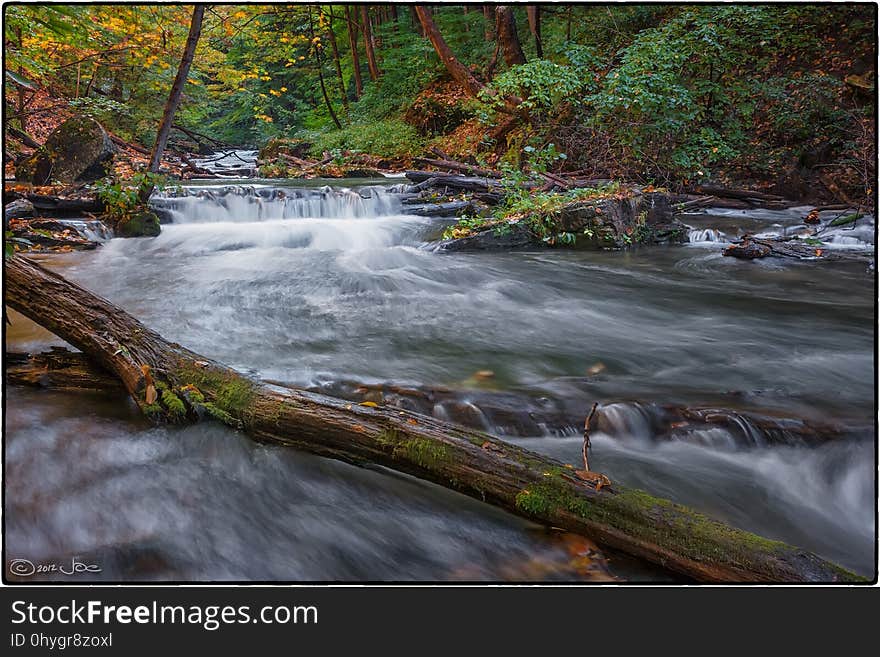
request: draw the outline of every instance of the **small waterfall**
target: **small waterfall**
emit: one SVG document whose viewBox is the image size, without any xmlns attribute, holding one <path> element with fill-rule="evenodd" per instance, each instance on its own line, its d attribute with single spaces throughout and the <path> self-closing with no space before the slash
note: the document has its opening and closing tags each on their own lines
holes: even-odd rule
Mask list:
<svg viewBox="0 0 880 657">
<path fill-rule="evenodd" d="M 96 242 L 103 242 L 112 238 L 113 234 L 111 229 L 107 227 L 104 223 L 98 220 L 60 219 L 54 219 L 58 223 L 67 226 L 81 237 L 88 240 Z"/>
<path fill-rule="evenodd" d="M 722 449 L 759 448 L 775 445 L 795 446 L 816 445 L 840 438 L 841 431 L 834 427 L 813 424 L 800 420 L 774 417 L 762 414 L 710 408 L 679 408 L 654 404 L 642 404 L 635 402 L 619 402 L 599 406 L 595 428 L 600 432 L 615 439 L 639 441 L 645 443 L 658 442 L 684 442 Z"/>
<path fill-rule="evenodd" d="M 277 188 L 246 185 L 187 187 L 154 195 L 151 199 L 151 205 L 171 217 L 174 223 L 210 223 L 225 222 L 248 223 L 273 220 L 333 218 L 344 219 L 372 218 L 400 214 L 399 198 L 381 186 L 367 186 L 356 189 L 324 187 L 318 188 Z"/>
<path fill-rule="evenodd" d="M 647 442 L 654 440 L 655 432 L 652 426 L 652 413 L 641 404 L 637 403 L 613 403 L 600 406 L 597 421 L 599 431 L 617 437 L 633 438 Z"/>
<path fill-rule="evenodd" d="M 716 229 L 692 229 L 688 231 L 688 239 L 689 243 L 708 243 L 727 242 L 727 236 L 722 232 Z"/>
</svg>

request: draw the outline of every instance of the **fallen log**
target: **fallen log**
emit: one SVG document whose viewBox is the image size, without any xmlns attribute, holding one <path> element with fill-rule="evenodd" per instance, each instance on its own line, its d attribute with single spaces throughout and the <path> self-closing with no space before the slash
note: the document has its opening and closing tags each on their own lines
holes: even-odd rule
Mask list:
<svg viewBox="0 0 880 657">
<path fill-rule="evenodd" d="M 501 189 L 494 180 L 484 178 L 470 177 L 432 172 L 407 172 L 406 177 L 417 184 L 413 188 L 419 192 L 430 188 L 479 193 L 487 193 Z M 423 173 L 431 174 L 424 177 Z"/>
<path fill-rule="evenodd" d="M 12 127 L 8 127 L 7 130 L 10 136 L 16 139 L 29 148 L 39 148 L 43 146 L 27 133 L 21 130 Z"/>
<path fill-rule="evenodd" d="M 356 404 L 300 390 L 282 389 L 258 382 L 163 338 L 118 307 L 17 254 L 6 260 L 6 303 L 76 347 L 117 376 L 141 410 L 154 419 L 181 422 L 209 415 L 244 431 L 259 441 L 292 446 L 323 456 L 354 463 L 374 463 L 439 484 L 546 525 L 560 527 L 699 581 L 797 582 L 808 581 L 855 581 L 861 578 L 806 551 L 725 525 L 677 504 L 617 485 L 598 490 L 577 477 L 572 467 L 492 437 L 398 408 Z"/>
<path fill-rule="evenodd" d="M 811 245 L 794 238 L 758 238 L 748 235 L 744 235 L 739 242 L 733 243 L 723 250 L 722 255 L 745 259 L 753 259 L 767 257 L 781 257 L 802 260 L 843 261 L 862 261 L 869 262 L 873 257 L 873 251 L 845 250 L 835 250 L 819 245 Z"/>
<path fill-rule="evenodd" d="M 62 216 L 67 215 L 81 216 L 87 213 L 97 214 L 103 212 L 104 206 L 103 202 L 95 196 L 87 196 L 76 198 L 71 198 L 28 193 L 4 192 L 4 201 L 8 201 L 20 199 L 27 199 L 38 213 Z"/>
<path fill-rule="evenodd" d="M 691 193 L 695 193 L 703 195 L 709 195 L 718 197 L 745 200 L 785 202 L 784 197 L 751 190 L 724 188 L 716 185 L 697 185 L 691 190 L 685 190 Z"/>
<path fill-rule="evenodd" d="M 427 165 L 450 170 L 468 175 L 499 179 L 504 175 L 500 172 L 446 159 L 414 158 L 414 162 Z"/>
<path fill-rule="evenodd" d="M 126 148 L 138 153 L 149 156 L 151 152 L 143 146 L 126 141 L 120 137 L 108 131 L 108 135 L 113 142 L 121 147 Z"/>
<path fill-rule="evenodd" d="M 178 156 L 185 166 L 185 171 L 186 171 L 195 175 L 214 178 L 218 177 L 215 173 L 208 169 L 201 167 L 194 162 L 186 155 L 182 153 Z"/>
</svg>

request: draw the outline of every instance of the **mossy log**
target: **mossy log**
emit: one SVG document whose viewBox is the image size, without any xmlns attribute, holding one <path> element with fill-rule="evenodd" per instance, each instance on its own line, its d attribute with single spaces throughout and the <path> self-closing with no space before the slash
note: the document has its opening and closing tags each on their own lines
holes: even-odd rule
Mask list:
<svg viewBox="0 0 880 657">
<path fill-rule="evenodd" d="M 427 480 L 544 524 L 563 528 L 699 581 L 778 582 L 826 582 L 855 581 L 861 578 L 811 553 L 728 526 L 682 506 L 618 484 L 600 491 L 576 476 L 571 466 L 481 433 L 397 408 L 359 405 L 323 395 L 261 383 L 165 339 L 116 306 L 19 255 L 6 259 L 6 303 L 87 354 L 103 367 L 117 375 L 142 412 L 157 420 L 183 422 L 209 415 L 242 430 L 258 441 L 292 446 L 323 456 L 358 464 L 374 463 Z"/>
</svg>

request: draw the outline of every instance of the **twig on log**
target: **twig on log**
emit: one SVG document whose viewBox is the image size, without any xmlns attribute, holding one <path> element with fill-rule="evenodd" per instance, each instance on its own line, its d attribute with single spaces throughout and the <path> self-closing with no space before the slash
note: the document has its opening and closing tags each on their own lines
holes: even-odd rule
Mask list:
<svg viewBox="0 0 880 657">
<path fill-rule="evenodd" d="M 584 470 L 591 471 L 588 462 L 588 452 L 591 448 L 590 433 L 590 428 L 592 420 L 598 408 L 598 402 L 594 402 L 590 412 L 585 421 L 583 436 L 583 446 L 582 450 Z"/>
</svg>

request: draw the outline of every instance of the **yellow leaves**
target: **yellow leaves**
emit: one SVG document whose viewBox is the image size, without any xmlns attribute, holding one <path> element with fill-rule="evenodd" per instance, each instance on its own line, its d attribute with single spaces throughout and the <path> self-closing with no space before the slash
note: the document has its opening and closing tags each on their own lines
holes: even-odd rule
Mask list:
<svg viewBox="0 0 880 657">
<path fill-rule="evenodd" d="M 277 97 L 282 95 L 281 92 L 274 89 L 270 89 L 269 92 L 272 95 Z"/>
<path fill-rule="evenodd" d="M 361 402 L 357 405 L 361 406 L 373 408 L 377 408 L 378 406 L 379 405 L 375 402 L 371 401 L 363 401 L 365 402 Z"/>
<path fill-rule="evenodd" d="M 288 91 L 288 89 L 286 87 L 282 86 L 279 91 L 283 93 Z"/>
<path fill-rule="evenodd" d="M 154 404 L 158 397 L 157 392 L 155 387 L 152 384 L 147 386 L 145 396 L 145 400 L 148 405 Z"/>
<path fill-rule="evenodd" d="M 273 121 L 272 117 L 265 114 L 257 114 L 253 117 L 266 123 L 272 123 Z"/>
<path fill-rule="evenodd" d="M 233 14 L 233 18 L 236 19 L 242 19 L 247 17 L 247 12 L 240 10 Z"/>
</svg>

